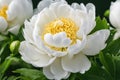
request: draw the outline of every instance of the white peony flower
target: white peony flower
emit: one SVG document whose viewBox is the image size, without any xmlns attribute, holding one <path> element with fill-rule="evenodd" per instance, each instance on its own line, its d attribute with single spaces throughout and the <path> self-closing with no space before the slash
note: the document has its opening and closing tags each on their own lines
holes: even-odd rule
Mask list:
<svg viewBox="0 0 120 80">
<path fill-rule="evenodd" d="M 120 18 L 119 20 L 120 16 L 120 0 L 115 1 L 117 2 L 112 2 L 111 6 L 110 7 L 110 14 L 109 18 L 111 23 L 116 29 L 117 31 L 114 37 L 114 39 L 116 39 L 120 37 Z"/>
<path fill-rule="evenodd" d="M 29 18 L 31 17 L 33 13 L 33 9 L 31 0 L 0 0 L 0 33 L 4 34 L 8 34 L 6 33 L 10 32 L 16 35 L 17 35 L 18 32 L 21 25 L 24 23 L 25 19 Z"/>
<path fill-rule="evenodd" d="M 90 69 L 91 65 L 91 63 L 87 57 L 87 55 L 90 56 L 98 54 L 100 50 L 104 49 L 106 45 L 105 42 L 107 39 L 109 35 L 109 31 L 107 30 L 100 30 L 90 35 L 89 34 L 93 28 L 94 28 L 96 23 L 95 20 L 95 7 L 94 5 L 90 3 L 86 5 L 82 4 L 73 3 L 72 6 L 68 5 L 66 1 L 62 0 L 57 1 L 51 0 L 44 0 L 42 1 L 41 1 L 39 5 L 39 9 L 38 9 L 40 12 L 32 17 L 29 22 L 26 19 L 25 23 L 24 34 L 25 41 L 21 42 L 21 44 L 19 50 L 20 54 L 22 55 L 22 59 L 26 62 L 31 64 L 37 67 L 43 67 L 43 72 L 48 79 L 58 79 L 56 80 L 64 79 L 68 78 L 71 72 L 74 73 L 78 72 L 83 73 L 84 73 Z M 48 5 L 44 5 L 46 4 L 50 4 Z M 41 4 L 41 3 L 45 3 L 43 4 Z"/>
</svg>

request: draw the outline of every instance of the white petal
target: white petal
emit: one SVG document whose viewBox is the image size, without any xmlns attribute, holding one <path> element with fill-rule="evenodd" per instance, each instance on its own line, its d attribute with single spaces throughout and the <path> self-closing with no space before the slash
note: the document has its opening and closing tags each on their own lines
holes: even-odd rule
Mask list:
<svg viewBox="0 0 120 80">
<path fill-rule="evenodd" d="M 45 54 L 46 52 L 49 56 L 53 55 L 52 56 L 60 57 L 63 56 L 67 54 L 67 52 L 64 52 L 53 50 L 49 47 L 47 46 L 49 45 L 45 45 L 45 44 L 41 38 L 41 37 L 38 33 L 34 33 L 33 36 L 34 41 L 38 48 L 44 51 L 45 51 Z"/>
<path fill-rule="evenodd" d="M 70 38 L 65 38 L 67 39 L 63 39 L 62 41 L 62 45 L 63 47 L 67 47 L 71 44 L 72 40 L 71 42 Z"/>
<path fill-rule="evenodd" d="M 80 9 L 80 5 L 77 3 L 72 3 L 71 6 L 72 7 L 75 9 Z"/>
<path fill-rule="evenodd" d="M 52 4 L 58 2 L 65 2 L 65 0 L 43 0 L 41 1 L 40 1 L 37 7 L 37 13 L 41 11 L 45 8 L 50 6 Z"/>
<path fill-rule="evenodd" d="M 65 17 L 69 17 L 70 13 L 71 15 L 72 8 L 65 2 L 61 2 L 63 1 L 59 2 L 58 2 L 51 4 L 49 8 L 50 8 L 50 10 L 54 11 L 56 14 L 58 18 Z M 61 12 L 62 12 L 62 13 L 61 14 Z M 67 14 L 66 15 L 66 13 L 67 13 Z"/>
<path fill-rule="evenodd" d="M 2 6 L 7 5 L 5 6 L 9 5 L 11 2 L 12 1 L 14 0 L 0 0 L 0 7 L 4 7 Z"/>
<path fill-rule="evenodd" d="M 45 76 L 49 79 L 54 79 L 55 78 L 53 74 L 51 73 L 50 66 L 46 67 L 43 67 L 43 72 Z"/>
<path fill-rule="evenodd" d="M 42 35 L 43 30 L 44 32 L 45 25 L 52 21 L 56 19 L 56 17 L 55 13 L 47 8 L 45 8 L 45 9 L 41 11 L 38 15 L 37 21 L 36 21 L 35 25 L 34 34 Z M 52 16 L 51 17 L 51 15 L 52 15 Z"/>
<path fill-rule="evenodd" d="M 109 17 L 111 24 L 115 27 L 120 29 L 120 22 L 119 18 L 120 14 L 120 0 L 116 0 L 116 2 L 112 3 L 110 7 L 110 13 Z"/>
<path fill-rule="evenodd" d="M 114 36 L 114 40 L 118 39 L 119 37 L 120 39 L 120 29 L 118 29 Z"/>
<path fill-rule="evenodd" d="M 53 3 L 53 0 L 43 0 L 41 1 L 40 1 L 37 7 L 39 13 L 41 11 L 46 7 L 49 7 L 50 4 Z"/>
<path fill-rule="evenodd" d="M 25 20 L 24 24 L 25 28 L 23 29 L 24 35 L 25 40 L 31 42 L 33 42 L 33 31 L 35 27 L 35 23 L 38 16 L 39 15 L 35 15 L 29 20 L 31 21 Z"/>
<path fill-rule="evenodd" d="M 22 56 L 23 60 L 24 60 L 29 63 L 30 63 L 35 66 L 38 67 L 42 67 L 50 65 L 55 59 L 55 57 L 51 57 L 44 53 L 43 51 L 39 50 L 38 49 L 38 48 L 31 44 L 27 42 L 23 41 L 23 43 L 22 41 L 19 49 L 19 51 Z"/>
<path fill-rule="evenodd" d="M 68 71 L 63 70 L 61 63 L 61 60 L 60 59 L 56 59 L 54 63 L 49 66 L 43 68 L 43 72 L 48 79 L 53 79 L 58 80 L 65 79 L 69 77 L 70 73 L 66 72 Z"/>
<path fill-rule="evenodd" d="M 67 39 L 67 36 L 65 32 L 60 32 L 58 33 L 57 33 L 53 35 L 49 33 L 45 34 L 44 39 L 44 40 L 48 45 L 60 48 L 62 47 L 66 47 L 70 45 L 71 41 L 68 37 Z"/>
<path fill-rule="evenodd" d="M 53 38 L 52 34 L 48 33 L 44 35 L 44 41 L 49 45 L 53 46 L 54 44 Z"/>
<path fill-rule="evenodd" d="M 77 9 L 78 10 L 75 10 L 71 16 L 70 16 L 73 21 L 75 21 L 76 24 L 79 28 L 78 32 L 80 32 L 78 33 L 84 32 L 84 34 L 87 34 L 87 30 L 89 29 L 89 25 L 88 14 L 84 12 Z M 81 33 L 81 35 L 82 35 L 82 34 Z M 79 37 L 79 36 L 78 35 L 78 37 Z"/>
<path fill-rule="evenodd" d="M 52 65 L 50 67 L 52 68 L 50 68 L 52 73 L 53 73 L 53 74 L 55 78 L 55 79 L 60 80 L 64 78 L 68 75 L 68 72 L 64 70 L 63 69 L 61 63 L 61 59 L 57 59 L 53 62 L 55 63 L 50 64 Z"/>
<path fill-rule="evenodd" d="M 82 3 L 80 4 L 76 3 L 72 3 L 72 5 L 71 5 L 74 9 L 78 9 L 83 12 L 87 13 L 87 11 L 86 6 Z"/>
<path fill-rule="evenodd" d="M 66 38 L 67 37 L 65 32 L 61 32 L 56 34 L 53 36 L 53 39 L 56 47 L 60 47 L 58 46 L 62 47 L 62 42 L 63 38 Z"/>
<path fill-rule="evenodd" d="M 78 9 L 86 13 L 87 11 L 87 10 L 84 4 L 82 3 L 80 4 L 76 3 L 72 3 L 72 5 L 71 5 L 74 9 Z"/>
<path fill-rule="evenodd" d="M 34 27 L 33 29 L 33 25 L 29 25 L 32 24 L 30 22 L 26 20 L 24 23 L 25 27 L 23 30 L 24 34 L 25 41 L 26 40 L 31 42 L 33 39 L 32 35 Z"/>
<path fill-rule="evenodd" d="M 45 53 L 47 53 L 50 57 L 51 55 L 54 56 L 59 57 L 64 56 L 68 53 L 66 52 L 64 52 L 53 50 L 46 45 L 45 46 L 45 42 L 44 44 L 43 41 L 39 35 L 35 34 L 33 35 L 35 43 L 40 50 L 45 51 Z"/>
<path fill-rule="evenodd" d="M 83 53 L 87 55 L 94 55 L 98 54 L 100 50 L 104 49 L 106 45 L 105 43 L 107 39 L 108 38 L 110 33 L 109 30 L 100 30 L 88 36 L 87 39 L 86 47 L 82 50 Z"/>
<path fill-rule="evenodd" d="M 77 40 L 76 44 L 69 46 L 67 50 L 70 56 L 75 55 L 73 54 L 78 54 L 84 47 L 86 44 L 86 36 L 83 36 L 83 37 L 82 41 L 78 40 Z"/>
<path fill-rule="evenodd" d="M 3 32 L 7 29 L 8 25 L 7 21 L 2 17 L 0 17 L 0 32 Z"/>
<path fill-rule="evenodd" d="M 67 49 L 69 54 L 75 54 L 79 52 L 79 48 L 81 47 L 81 41 L 79 40 L 77 40 L 76 44 L 69 46 L 68 49 Z"/>
<path fill-rule="evenodd" d="M 66 46 L 70 45 L 71 41 L 70 38 L 68 38 L 65 32 L 60 32 L 58 33 L 54 35 L 53 34 L 53 38 L 55 46 L 56 47 L 68 47 Z"/>
<path fill-rule="evenodd" d="M 72 20 L 76 22 L 77 26 L 81 27 L 79 28 L 81 29 L 77 32 L 81 33 L 79 32 L 84 32 L 84 34 L 89 34 L 95 26 L 96 25 L 95 20 L 95 6 L 94 5 L 90 3 L 85 6 L 84 4 L 80 4 L 80 5 L 76 3 L 72 3 L 74 4 L 71 6 L 75 7 L 76 7 L 76 8 L 72 16 L 74 16 L 70 18 L 74 19 Z"/>
<path fill-rule="evenodd" d="M 51 48 L 47 47 L 45 47 L 45 51 L 47 51 L 49 56 L 50 55 L 57 57 L 61 57 L 67 55 L 68 52 L 65 52 L 53 50 Z"/>
<path fill-rule="evenodd" d="M 10 32 L 14 34 L 15 35 L 17 35 L 21 26 L 19 24 L 15 26 L 14 26 L 7 30 Z"/>
<path fill-rule="evenodd" d="M 91 19 L 91 20 L 95 20 L 95 7 L 92 3 L 88 3 L 86 6 L 88 14 Z"/>
<path fill-rule="evenodd" d="M 8 16 L 7 20 L 13 23 L 10 25 L 14 26 L 13 25 L 21 24 L 22 25 L 25 19 L 27 19 L 31 17 L 33 13 L 33 9 L 32 4 L 30 0 L 14 0 L 9 4 L 8 9 L 6 13 L 7 13 L 7 18 Z"/>
<path fill-rule="evenodd" d="M 87 57 L 84 55 L 80 53 L 76 55 L 75 55 L 72 57 L 66 56 L 62 58 L 62 65 L 64 70 L 75 73 L 78 72 L 83 73 L 88 70 L 90 69 L 91 65 L 91 64 Z"/>
<path fill-rule="evenodd" d="M 89 30 L 88 28 L 86 33 L 89 34 L 94 28 L 96 24 L 95 19 L 95 6 L 92 4 L 90 3 L 89 2 L 86 6 L 88 13 L 88 19 L 89 25 L 88 23 L 89 26 Z"/>
<path fill-rule="evenodd" d="M 94 28 L 96 23 L 95 24 L 95 19 L 93 19 L 89 16 L 88 15 L 88 14 L 83 13 L 85 12 L 81 12 L 78 10 L 76 10 L 76 15 L 77 13 L 76 19 L 77 17 L 78 16 L 82 16 L 80 18 L 82 19 L 77 19 L 78 20 L 77 23 L 77 25 L 79 20 L 80 26 L 79 24 L 80 28 L 78 32 L 81 33 L 79 32 L 84 32 L 85 35 L 86 33 L 86 35 L 90 33 L 93 28 Z M 94 14 L 94 16 L 95 16 L 95 15 Z"/>
</svg>

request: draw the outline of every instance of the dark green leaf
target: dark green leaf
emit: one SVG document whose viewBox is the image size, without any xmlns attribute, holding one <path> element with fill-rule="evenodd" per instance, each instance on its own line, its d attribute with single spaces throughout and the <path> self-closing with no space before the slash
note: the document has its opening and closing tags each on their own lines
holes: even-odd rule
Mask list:
<svg viewBox="0 0 120 80">
<path fill-rule="evenodd" d="M 3 78 L 5 74 L 5 73 L 8 69 L 11 64 L 16 58 L 10 56 L 9 58 L 8 56 L 2 64 L 0 64 L 0 80 L 3 79 Z M 5 78 L 5 80 L 6 80 L 6 79 Z"/>
<path fill-rule="evenodd" d="M 101 19 L 102 18 L 98 17 L 96 19 L 96 26 L 95 27 L 90 34 L 91 34 L 99 30 L 104 29 L 109 29 L 110 26 L 109 25 L 107 22 L 107 20 L 105 18 Z"/>
<path fill-rule="evenodd" d="M 15 76 L 11 76 L 6 79 L 8 80 L 17 80 L 19 78 Z"/>
<path fill-rule="evenodd" d="M 105 52 L 115 55 L 120 55 L 119 53 L 120 49 L 120 38 L 118 39 L 111 42 L 110 41 L 110 45 L 109 43 L 108 45 L 104 51 Z"/>
<path fill-rule="evenodd" d="M 108 71 L 110 73 L 112 77 L 115 77 L 115 64 L 113 59 L 111 55 L 110 54 L 106 54 L 101 52 L 99 55 L 100 60 L 107 72 Z"/>
<path fill-rule="evenodd" d="M 31 80 L 46 80 L 45 76 L 43 75 L 42 71 L 36 69 L 32 69 L 23 68 L 19 69 L 18 69 L 14 71 L 14 73 L 18 73 L 25 78 L 27 78 Z"/>
<path fill-rule="evenodd" d="M 71 74 L 68 80 L 75 80 L 77 76 L 76 74 Z"/>
<path fill-rule="evenodd" d="M 114 61 L 115 59 L 115 63 L 116 71 L 115 80 L 120 80 L 120 56 L 113 56 Z"/>
<path fill-rule="evenodd" d="M 0 57 L 1 55 L 5 49 L 8 44 L 9 43 L 5 43 L 1 46 L 0 51 Z"/>
</svg>

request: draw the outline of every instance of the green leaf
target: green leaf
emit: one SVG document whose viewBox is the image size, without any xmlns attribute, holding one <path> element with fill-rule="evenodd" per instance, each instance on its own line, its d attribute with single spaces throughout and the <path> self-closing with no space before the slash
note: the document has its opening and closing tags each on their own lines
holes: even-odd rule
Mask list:
<svg viewBox="0 0 120 80">
<path fill-rule="evenodd" d="M 18 80 L 19 77 L 13 76 L 11 76 L 6 79 L 8 80 Z"/>
<path fill-rule="evenodd" d="M 7 40 L 9 38 L 7 36 L 0 34 L 0 41 Z"/>
<path fill-rule="evenodd" d="M 110 45 L 109 43 L 108 45 L 104 51 L 105 52 L 115 55 L 120 55 L 119 53 L 120 49 L 120 38 L 118 39 L 111 42 L 110 41 Z"/>
<path fill-rule="evenodd" d="M 120 80 L 120 56 L 113 56 L 113 58 L 115 61 L 116 71 L 115 80 Z"/>
<path fill-rule="evenodd" d="M 109 25 L 106 19 L 105 18 L 101 19 L 102 18 L 98 17 L 96 19 L 96 25 L 94 29 L 92 30 L 90 34 L 91 34 L 99 30 L 104 29 L 109 29 L 110 26 Z"/>
<path fill-rule="evenodd" d="M 18 69 L 12 72 L 17 73 L 18 73 L 25 78 L 28 78 L 30 80 L 46 80 L 45 76 L 43 75 L 42 71 L 36 69 L 32 69 L 23 68 L 19 69 Z"/>
<path fill-rule="evenodd" d="M 115 64 L 113 59 L 111 55 L 110 54 L 102 53 L 102 51 L 99 55 L 100 60 L 106 70 L 110 73 L 113 78 L 115 77 Z"/>
<path fill-rule="evenodd" d="M 75 74 L 71 74 L 69 78 L 69 79 L 66 80 L 75 80 L 77 75 Z"/>
<path fill-rule="evenodd" d="M 8 44 L 9 43 L 5 43 L 1 46 L 0 51 L 0 56 L 1 56 L 3 52 Z"/>
<path fill-rule="evenodd" d="M 8 56 L 2 64 L 0 64 L 0 80 L 2 79 L 6 71 L 7 70 L 14 59 L 14 57 L 10 57 L 12 56 L 9 57 Z"/>
</svg>

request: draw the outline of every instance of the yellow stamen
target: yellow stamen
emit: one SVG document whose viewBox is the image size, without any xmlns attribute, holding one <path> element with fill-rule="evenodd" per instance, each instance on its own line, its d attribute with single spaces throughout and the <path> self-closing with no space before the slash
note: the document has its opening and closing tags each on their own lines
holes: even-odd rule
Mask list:
<svg viewBox="0 0 120 80">
<path fill-rule="evenodd" d="M 61 32 L 65 32 L 68 38 L 70 38 L 72 41 L 71 45 L 76 43 L 77 38 L 77 34 L 76 34 L 79 29 L 79 27 L 77 27 L 77 26 L 71 19 L 67 18 L 59 18 L 61 19 L 57 19 L 45 25 L 45 28 L 43 32 L 42 38 L 44 41 L 44 35 L 48 33 L 50 33 L 54 35 L 55 34 Z M 52 49 L 58 51 L 62 51 L 62 52 L 67 50 L 67 47 L 58 48 L 58 47 L 51 46 L 47 44 L 46 45 L 48 46 Z"/>
<path fill-rule="evenodd" d="M 67 47 L 64 47 L 60 48 L 47 45 L 52 49 L 58 51 L 63 51 L 61 52 L 67 51 Z"/>
<path fill-rule="evenodd" d="M 55 34 L 61 32 L 66 32 L 67 37 L 68 37 L 72 40 L 72 44 L 76 43 L 77 35 L 76 34 L 79 28 L 80 27 L 77 27 L 75 23 L 70 19 L 66 18 L 62 18 L 55 20 L 49 23 L 45 26 L 45 29 L 43 33 L 43 38 L 46 33 L 50 33 L 54 35 Z"/>
<path fill-rule="evenodd" d="M 5 17 L 3 18 L 7 19 L 7 16 L 6 11 L 9 9 L 7 8 L 9 7 L 5 6 L 1 8 L 0 11 L 0 16 Z"/>
</svg>

